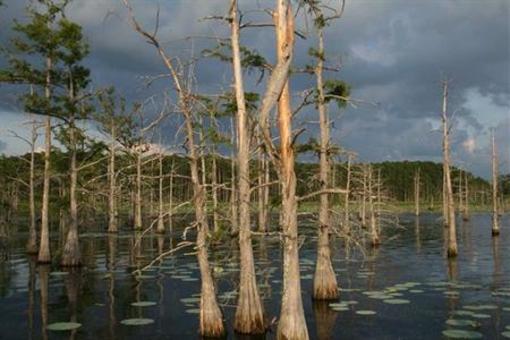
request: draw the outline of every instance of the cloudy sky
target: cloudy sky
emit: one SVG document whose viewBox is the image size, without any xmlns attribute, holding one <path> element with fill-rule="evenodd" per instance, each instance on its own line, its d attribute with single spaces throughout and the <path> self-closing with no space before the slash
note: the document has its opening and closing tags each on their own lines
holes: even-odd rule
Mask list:
<svg viewBox="0 0 510 340">
<path fill-rule="evenodd" d="M 489 131 L 495 127 L 499 146 L 502 172 L 510 172 L 510 0 L 347 0 L 344 16 L 327 29 L 326 48 L 331 65 L 342 65 L 339 74 L 328 74 L 329 78 L 338 77 L 352 85 L 352 97 L 377 104 L 362 104 L 340 111 L 331 105 L 330 112 L 334 124 L 333 141 L 350 150 L 357 152 L 361 160 L 375 161 L 392 160 L 441 160 L 439 122 L 441 99 L 440 79 L 446 75 L 451 81 L 451 112 L 456 111 L 453 132 L 453 153 L 455 163 L 485 177 L 489 175 Z M 144 77 L 165 73 L 155 51 L 130 29 L 121 0 L 75 0 L 68 12 L 69 16 L 83 26 L 91 47 L 87 64 L 92 70 L 95 88 L 113 84 L 130 100 L 141 100 L 152 93 L 161 94 L 168 85 L 163 81 L 146 88 L 143 84 Z M 160 39 L 171 53 L 182 57 L 199 56 L 202 49 L 214 45 L 216 37 L 228 37 L 228 29 L 221 24 L 202 19 L 207 16 L 225 14 L 229 0 L 168 0 L 160 2 Z M 0 152 L 10 154 L 23 152 L 26 147 L 8 135 L 7 127 L 23 133 L 21 124 L 24 118 L 12 88 L 2 85 L 0 89 Z M 230 80 L 229 66 L 205 59 L 199 62 L 196 69 L 198 87 L 201 92 L 213 93 L 228 88 Z M 274 43 L 272 28 L 243 30 L 242 43 L 273 61 Z M 6 44 L 12 33 L 9 29 L 13 18 L 23 20 L 24 1 L 8 0 L 0 11 L 0 44 Z M 303 66 L 308 62 L 307 49 L 315 44 L 314 33 L 305 17 L 298 15 L 298 26 L 309 38 L 296 41 L 295 66 Z M 263 10 L 272 6 L 273 0 L 247 0 L 239 2 L 247 21 L 269 22 Z M 153 28 L 158 1 L 153 0 L 131 0 L 136 14 L 148 28 Z M 296 93 L 313 86 L 315 80 L 308 76 L 301 75 L 293 77 L 291 86 Z M 313 122 L 306 124 L 307 132 L 302 136 L 303 140 L 317 133 L 317 128 Z M 317 120 L 311 108 L 300 116 L 300 122 Z M 251 76 L 250 90 L 263 91 L 265 82 L 255 85 L 256 74 Z M 334 6 L 339 0 L 326 2 Z M 0 66 L 6 63 L 0 59 Z"/>
</svg>

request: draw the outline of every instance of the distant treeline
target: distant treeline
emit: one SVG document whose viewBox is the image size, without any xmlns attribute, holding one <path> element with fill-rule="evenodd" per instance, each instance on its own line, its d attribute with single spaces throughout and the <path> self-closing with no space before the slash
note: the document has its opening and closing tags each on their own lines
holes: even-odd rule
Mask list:
<svg viewBox="0 0 510 340">
<path fill-rule="evenodd" d="M 420 173 L 421 199 L 423 207 L 439 207 L 442 197 L 442 164 L 425 161 L 401 161 L 393 162 L 371 163 L 375 173 L 380 172 L 382 185 L 387 196 L 396 203 L 409 203 L 414 201 L 414 177 L 419 168 Z M 0 178 L 2 210 L 3 217 L 26 210 L 28 197 L 29 154 L 22 156 L 0 156 Z M 87 164 L 98 160 L 97 164 L 80 171 L 78 181 L 80 211 L 94 214 L 98 211 L 106 211 L 107 203 L 107 161 L 100 161 L 105 155 L 105 150 L 98 146 L 96 152 L 78 153 L 78 160 Z M 172 199 L 176 202 L 192 199 L 193 193 L 189 176 L 189 168 L 186 158 L 176 155 L 163 157 L 163 173 L 165 177 L 164 197 L 170 197 L 170 179 L 172 183 Z M 68 205 L 67 189 L 69 180 L 67 174 L 69 161 L 67 153 L 54 149 L 52 156 L 52 164 L 51 207 L 53 211 L 66 210 Z M 155 211 L 157 198 L 159 167 L 157 156 L 147 155 L 143 165 L 143 194 L 146 213 L 151 214 Z M 120 189 L 123 194 L 119 196 L 121 211 L 129 216 L 135 177 L 135 171 L 131 157 L 128 153 L 119 153 L 117 169 L 122 172 L 124 180 L 120 184 Z M 319 189 L 318 172 L 318 163 L 296 163 L 297 193 L 300 196 Z M 217 167 L 218 202 L 230 202 L 232 167 L 231 159 L 217 155 L 216 159 Z M 474 205 L 485 206 L 490 204 L 490 186 L 489 182 L 468 172 L 467 177 L 469 185 L 469 202 Z M 36 154 L 35 163 L 36 174 L 35 191 L 36 203 L 40 202 L 42 182 L 43 154 Z M 345 187 L 348 166 L 344 163 L 337 163 L 333 168 L 333 184 L 338 187 Z M 503 197 L 510 197 L 510 175 L 501 175 L 500 184 Z M 213 156 L 209 155 L 204 158 L 206 184 L 211 182 L 211 166 Z M 278 185 L 274 184 L 270 191 L 270 200 L 273 205 L 277 205 L 280 199 Z M 460 169 L 454 168 L 452 172 L 455 193 L 458 189 Z M 252 181 L 255 186 L 258 174 L 257 161 L 253 161 L 252 170 Z M 354 177 L 363 164 L 353 162 L 351 169 Z M 272 171 L 271 178 L 276 181 L 276 174 Z M 254 203 L 257 194 L 255 189 L 253 197 Z"/>
</svg>

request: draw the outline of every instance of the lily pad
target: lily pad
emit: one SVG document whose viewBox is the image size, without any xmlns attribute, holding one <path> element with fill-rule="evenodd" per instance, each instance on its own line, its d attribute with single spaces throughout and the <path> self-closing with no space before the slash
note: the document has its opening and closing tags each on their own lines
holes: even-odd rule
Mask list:
<svg viewBox="0 0 510 340">
<path fill-rule="evenodd" d="M 446 325 L 447 324 L 451 326 L 466 326 L 477 327 L 481 324 L 478 322 L 470 320 L 456 319 L 450 319 L 446 321 Z"/>
<path fill-rule="evenodd" d="M 478 339 L 483 337 L 481 333 L 473 331 L 463 330 L 449 329 L 451 330 L 445 330 L 441 333 L 445 336 L 449 338 L 456 339 Z"/>
<path fill-rule="evenodd" d="M 196 308 L 192 308 L 194 309 L 188 309 L 187 308 L 186 313 L 191 314 L 198 314 L 200 313 L 200 309 Z"/>
<path fill-rule="evenodd" d="M 124 325 L 133 326 L 141 326 L 150 324 L 154 323 L 154 320 L 153 319 L 143 318 L 134 318 L 130 319 L 126 319 L 121 321 L 120 323 Z"/>
<path fill-rule="evenodd" d="M 491 316 L 487 314 L 477 313 L 476 314 L 472 314 L 471 317 L 477 318 L 479 319 L 483 319 L 490 318 Z"/>
<path fill-rule="evenodd" d="M 470 315 L 476 314 L 474 312 L 465 310 L 459 310 L 454 312 L 455 315 L 472 316 Z"/>
<path fill-rule="evenodd" d="M 148 301 L 137 301 L 139 302 L 135 302 L 131 303 L 132 306 L 137 307 L 147 307 L 157 305 L 157 303 L 156 302 Z"/>
<path fill-rule="evenodd" d="M 405 299 L 386 299 L 388 300 L 383 300 L 384 303 L 391 304 L 406 304 L 410 303 L 410 301 Z"/>
<path fill-rule="evenodd" d="M 50 276 L 58 277 L 62 276 L 66 276 L 69 275 L 69 272 L 61 271 L 53 271 L 55 272 L 50 272 Z"/>
<path fill-rule="evenodd" d="M 501 335 L 505 338 L 510 338 L 510 331 L 504 331 L 506 332 L 502 332 Z"/>
<path fill-rule="evenodd" d="M 81 325 L 80 323 L 72 322 L 58 322 L 50 324 L 47 327 L 48 330 L 55 331 L 68 331 L 76 329 L 82 326 Z"/>
<path fill-rule="evenodd" d="M 361 315 L 375 315 L 376 313 L 375 311 L 369 310 L 360 310 L 356 311 L 356 314 Z"/>
</svg>

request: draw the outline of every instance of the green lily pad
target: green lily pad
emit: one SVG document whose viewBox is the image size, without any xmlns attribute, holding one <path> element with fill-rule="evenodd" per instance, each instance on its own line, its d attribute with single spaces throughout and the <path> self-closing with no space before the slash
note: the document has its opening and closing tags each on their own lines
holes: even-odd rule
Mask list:
<svg viewBox="0 0 510 340">
<path fill-rule="evenodd" d="M 463 307 L 464 309 L 481 311 L 482 310 L 493 310 L 499 308 L 495 305 L 469 305 Z"/>
<path fill-rule="evenodd" d="M 196 303 L 200 302 L 200 298 L 198 297 L 191 297 L 187 298 L 181 298 L 180 300 L 181 302 L 186 304 L 191 303 Z"/>
<path fill-rule="evenodd" d="M 188 309 L 187 308 L 186 313 L 191 314 L 198 314 L 200 313 L 200 309 L 196 308 L 192 308 L 194 309 Z"/>
<path fill-rule="evenodd" d="M 445 323 L 451 326 L 466 326 L 477 327 L 481 324 L 478 322 L 470 320 L 456 319 L 448 319 Z"/>
<path fill-rule="evenodd" d="M 58 322 L 50 324 L 47 327 L 48 330 L 55 331 L 68 331 L 76 329 L 82 326 L 81 325 L 80 323 L 72 322 Z"/>
<path fill-rule="evenodd" d="M 134 318 L 130 319 L 126 319 L 121 321 L 120 323 L 124 325 L 133 326 L 141 326 L 150 324 L 154 323 L 154 320 L 153 319 L 143 318 Z"/>
<path fill-rule="evenodd" d="M 411 293 L 423 293 L 424 291 L 425 290 L 417 289 L 412 289 L 408 291 Z"/>
<path fill-rule="evenodd" d="M 502 332 L 501 335 L 505 338 L 510 338 L 510 331 L 504 331 L 506 332 Z"/>
<path fill-rule="evenodd" d="M 391 304 L 406 304 L 410 303 L 410 301 L 405 299 L 386 299 L 388 300 L 383 300 L 384 303 Z"/>
<path fill-rule="evenodd" d="M 147 307 L 157 305 L 157 303 L 156 302 L 148 301 L 137 301 L 139 302 L 135 302 L 131 303 L 132 306 L 137 307 Z"/>
<path fill-rule="evenodd" d="M 445 336 L 449 338 L 456 339 L 478 339 L 483 337 L 481 333 L 473 331 L 463 330 L 449 329 L 451 330 L 445 330 L 441 333 Z"/>
<path fill-rule="evenodd" d="M 468 316 L 472 316 L 470 315 L 476 314 L 474 312 L 465 310 L 459 310 L 454 312 L 455 315 Z"/>
<path fill-rule="evenodd" d="M 351 305 L 357 304 L 360 302 L 353 300 L 346 300 L 348 301 L 343 301 L 344 304 Z"/>
<path fill-rule="evenodd" d="M 375 315 L 376 313 L 375 311 L 369 310 L 360 310 L 356 311 L 356 314 L 361 315 Z"/>
<path fill-rule="evenodd" d="M 69 272 L 61 271 L 53 271 L 55 272 L 50 272 L 50 276 L 58 277 L 62 276 L 66 276 L 69 275 Z"/>
<path fill-rule="evenodd" d="M 479 319 L 483 319 L 490 318 L 491 316 L 487 314 L 477 313 L 476 314 L 472 314 L 471 317 L 477 318 Z"/>
<path fill-rule="evenodd" d="M 368 298 L 384 300 L 392 299 L 394 297 L 393 295 L 379 294 L 371 294 L 373 295 L 369 295 Z"/>
</svg>

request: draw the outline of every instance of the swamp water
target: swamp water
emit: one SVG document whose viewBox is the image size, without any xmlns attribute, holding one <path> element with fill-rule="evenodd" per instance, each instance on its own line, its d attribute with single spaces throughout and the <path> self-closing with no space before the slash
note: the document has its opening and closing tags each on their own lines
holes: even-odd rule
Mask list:
<svg viewBox="0 0 510 340">
<path fill-rule="evenodd" d="M 303 299 L 310 339 L 438 339 L 461 338 L 510 339 L 510 216 L 503 216 L 501 236 L 491 238 L 490 227 L 491 220 L 488 214 L 474 214 L 470 221 L 458 224 L 459 257 L 449 262 L 444 256 L 444 230 L 437 215 L 427 214 L 420 217 L 418 224 L 413 215 L 401 215 L 400 222 L 405 228 L 387 228 L 383 232 L 383 242 L 379 249 L 367 251 L 364 257 L 355 248 L 347 259 L 342 240 L 335 239 L 332 243 L 333 263 L 341 289 L 341 299 L 336 302 L 315 303 L 311 298 L 315 256 L 316 237 L 313 224 L 304 220 L 300 224 L 300 235 L 306 238 L 300 252 Z M 115 236 L 99 233 L 81 234 L 81 243 L 84 266 L 80 271 L 60 272 L 58 267 L 38 266 L 24 254 L 25 235 L 12 236 L 0 267 L 0 339 L 175 339 L 198 338 L 199 273 L 192 247 L 184 249 L 137 277 L 130 274 L 133 264 L 147 261 L 178 243 L 180 234 L 176 232 L 173 238 L 146 235 L 138 252 L 130 252 L 135 242 L 130 232 Z M 275 237 L 254 237 L 254 251 L 259 289 L 264 299 L 266 316 L 270 321 L 279 314 L 281 283 L 281 253 L 279 239 Z M 236 240 L 212 247 L 210 259 L 213 264 L 220 303 L 223 309 L 229 338 L 242 338 L 232 331 L 238 275 Z M 274 339 L 274 327 L 266 335 L 265 339 Z M 52 242 L 52 250 L 58 249 L 58 241 L 57 237 Z"/>
</svg>

